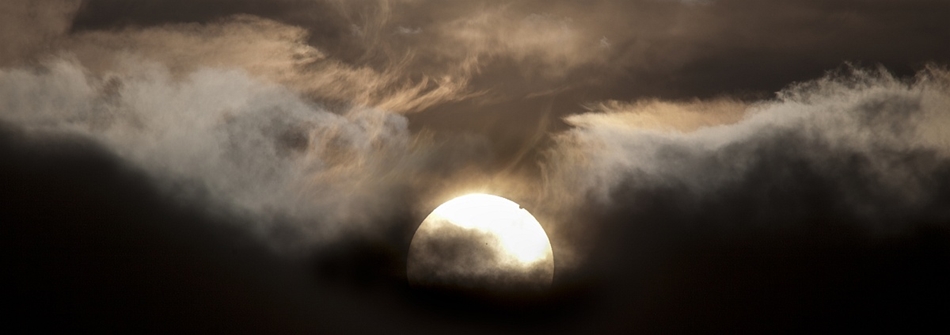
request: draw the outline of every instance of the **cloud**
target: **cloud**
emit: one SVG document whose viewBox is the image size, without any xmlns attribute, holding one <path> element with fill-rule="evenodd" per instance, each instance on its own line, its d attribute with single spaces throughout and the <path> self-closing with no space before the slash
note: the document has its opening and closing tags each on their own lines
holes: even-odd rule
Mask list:
<svg viewBox="0 0 950 335">
<path fill-rule="evenodd" d="M 869 6 L 858 0 L 830 3 L 784 0 L 764 5 L 756 1 L 732 0 L 701 2 L 661 1 L 518 1 L 502 4 L 492 2 L 392 1 L 240 1 L 223 5 L 219 0 L 143 2 L 135 6 L 120 6 L 109 0 L 90 0 L 79 13 L 75 32 L 114 32 L 118 30 L 167 30 L 214 36 L 216 24 L 234 28 L 237 20 L 227 18 L 244 13 L 261 19 L 242 34 L 256 38 L 261 30 L 273 39 L 273 26 L 306 32 L 305 37 L 292 43 L 314 48 L 327 57 L 317 67 L 328 67 L 326 75 L 301 75 L 296 85 L 338 100 L 343 95 L 354 94 L 354 100 L 401 111 L 440 110 L 441 105 L 475 97 L 468 104 L 499 103 L 556 92 L 572 97 L 555 111 L 560 116 L 577 113 L 577 105 L 593 100 L 632 100 L 651 97 L 679 99 L 708 98 L 723 94 L 751 95 L 760 98 L 794 81 L 809 80 L 846 61 L 883 64 L 900 75 L 910 75 L 926 62 L 946 62 L 947 48 L 933 40 L 945 39 L 938 13 L 945 11 L 947 4 L 939 1 L 892 2 Z M 230 43 L 210 43 L 223 48 L 220 54 L 227 61 Z M 280 54 L 267 54 L 277 60 L 293 59 Z M 411 29 L 413 34 L 400 34 L 400 28 Z M 191 43 L 181 49 L 203 47 Z M 610 48 L 601 47 L 606 40 Z"/>
<path fill-rule="evenodd" d="M 6 120 L 30 128 L 77 131 L 105 141 L 138 164 L 161 166 L 170 174 L 203 181 L 252 213 L 293 212 L 305 207 L 278 190 L 294 176 L 304 176 L 333 193 L 368 174 L 372 191 L 326 201 L 330 222 L 362 215 L 338 203 L 373 203 L 373 193 L 403 187 L 394 179 L 420 179 L 421 171 L 464 169 L 478 157 L 501 167 L 542 164 L 547 185 L 611 199 L 621 188 L 675 184 L 704 195 L 741 180 L 762 163 L 758 151 L 769 152 L 777 160 L 804 159 L 808 169 L 843 163 L 815 158 L 843 151 L 870 161 L 866 178 L 913 196 L 917 173 L 894 163 L 886 150 L 941 152 L 943 118 L 935 115 L 931 101 L 894 88 L 898 98 L 875 102 L 854 96 L 873 89 L 845 86 L 847 80 L 867 80 L 867 87 L 901 87 L 900 80 L 876 73 L 829 79 L 787 89 L 778 100 L 707 97 L 753 89 L 752 96 L 853 58 L 910 66 L 916 62 L 945 59 L 941 45 L 929 42 L 941 33 L 911 34 L 937 22 L 932 14 L 910 19 L 901 13 L 890 26 L 874 25 L 900 5 L 915 13 L 938 13 L 945 3 L 925 1 L 853 8 L 854 2 L 827 4 L 790 0 L 777 2 L 778 11 L 746 0 L 720 0 L 700 4 L 671 1 L 593 2 L 439 3 L 415 1 L 272 3 L 242 1 L 224 9 L 217 1 L 202 2 L 187 16 L 176 15 L 185 2 L 146 2 L 122 12 L 111 1 L 67 2 L 11 2 L 8 13 L 37 13 L 4 23 L 3 34 L 16 37 L 4 57 L 6 64 L 37 63 L 39 58 L 68 54 L 76 60 L 6 70 Z M 438 139 L 476 138 L 492 146 L 493 152 L 447 154 L 466 139 L 436 148 L 419 148 L 432 131 Z M 871 118 L 897 121 L 867 121 L 855 115 L 875 110 L 923 110 L 924 124 L 893 116 Z M 561 128 L 546 161 L 533 160 L 546 131 Z M 816 145 L 808 150 L 775 144 L 779 138 Z M 242 164 L 189 163 L 209 157 L 221 161 L 246 159 Z M 230 156 L 230 151 L 268 158 L 260 161 Z M 548 125 L 548 118 L 569 115 L 563 124 Z M 911 85 L 935 90 L 937 79 Z M 509 181 L 517 191 L 536 181 Z M 259 189 L 278 195 L 256 198 L 250 190 Z M 868 106 L 837 106 L 857 98 Z M 941 77 L 941 70 L 928 70 L 919 77 Z M 164 111 L 165 101 L 178 103 L 179 109 Z M 242 138 L 228 147 L 220 142 L 229 137 Z M 910 135 L 893 130 L 895 123 L 909 129 Z M 897 43 L 901 48 L 882 47 L 881 40 Z M 22 96 L 54 96 L 58 98 L 26 100 Z M 389 112 L 426 114 L 402 118 Z M 856 112 L 819 113 L 840 108 Z M 789 21 L 808 28 L 793 30 Z M 523 123 L 538 127 L 526 132 Z"/>
<path fill-rule="evenodd" d="M 412 56 L 389 58 L 382 66 L 354 63 L 328 56 L 321 48 L 334 46 L 313 46 L 308 43 L 313 34 L 305 28 L 246 14 L 212 15 L 208 22 L 196 23 L 176 22 L 151 26 L 132 26 L 115 29 L 89 30 L 70 29 L 77 14 L 82 16 L 101 6 L 95 2 L 80 5 L 79 1 L 17 1 L 5 3 L 4 18 L 0 31 L 8 42 L 0 58 L 0 66 L 35 64 L 38 59 L 63 54 L 71 54 L 91 72 L 116 71 L 115 64 L 130 56 L 164 64 L 175 74 L 188 73 L 202 67 L 218 67 L 241 68 L 259 78 L 289 86 L 313 99 L 335 103 L 356 105 L 400 112 L 418 111 L 436 104 L 459 100 L 474 95 L 467 87 L 468 72 L 443 71 L 413 75 L 407 65 Z M 152 4 L 144 3 L 141 8 L 151 8 Z"/>
<path fill-rule="evenodd" d="M 424 76 L 415 80 L 408 78 L 403 67 L 395 64 L 379 71 L 365 66 L 352 66 L 328 57 L 321 51 L 307 44 L 308 32 L 302 28 L 246 15 L 238 15 L 207 24 L 173 24 L 149 28 L 129 28 L 118 31 L 94 31 L 74 35 L 62 48 L 74 54 L 85 65 L 96 70 L 107 69 L 128 54 L 164 64 L 177 72 L 187 73 L 201 67 L 217 67 L 242 68 L 257 77 L 286 85 L 315 99 L 323 101 L 332 101 L 401 112 L 415 111 L 435 104 L 460 99 L 471 95 L 466 90 L 466 77 L 435 77 Z"/>
<path fill-rule="evenodd" d="M 558 135 L 546 161 L 549 201 L 562 218 L 559 229 L 584 235 L 601 228 L 584 217 L 596 208 L 609 213 L 625 213 L 626 220 L 602 224 L 640 225 L 724 232 L 801 230 L 816 225 L 840 226 L 868 233 L 902 233 L 921 225 L 943 225 L 948 218 L 946 185 L 950 171 L 950 138 L 943 130 L 950 126 L 950 75 L 946 69 L 932 66 L 912 79 L 901 80 L 882 70 L 856 69 L 793 85 L 778 93 L 775 99 L 746 103 L 724 100 L 676 102 L 641 101 L 627 104 L 611 102 L 595 105 L 604 110 L 573 115 L 565 119 L 573 128 Z M 582 228 L 565 227 L 587 221 Z"/>
<path fill-rule="evenodd" d="M 195 192 L 206 192 L 221 205 L 257 217 L 262 227 L 251 228 L 268 234 L 281 219 L 291 221 L 300 241 L 326 240 L 338 230 L 361 229 L 373 222 L 407 209 L 395 192 L 411 186 L 424 175 L 453 156 L 438 157 L 439 164 L 432 162 L 431 154 L 440 152 L 438 147 L 412 137 L 405 118 L 400 115 L 363 107 L 355 107 L 335 113 L 302 98 L 290 88 L 254 79 L 244 71 L 204 68 L 177 77 L 161 64 L 125 60 L 127 71 L 93 75 L 72 60 L 55 60 L 38 69 L 22 68 L 0 70 L 0 96 L 4 120 L 31 132 L 80 134 L 94 139 L 127 160 L 149 172 L 169 188 L 176 184 L 197 185 Z"/>
<path fill-rule="evenodd" d="M 3 42 L 3 47 L 0 51 L 0 66 L 7 66 L 19 63 L 47 52 L 54 43 L 69 30 L 72 17 L 81 4 L 79 0 L 45 0 L 43 1 L 6 1 L 0 4 L 0 38 Z"/>
<path fill-rule="evenodd" d="M 5 243 L 16 246 L 14 276 L 25 287 L 106 309 L 60 312 L 110 328 L 116 316 L 145 315 L 120 321 L 132 328 L 165 323 L 166 316 L 184 330 L 194 330 L 192 316 L 233 306 L 204 323 L 226 326 L 236 319 L 267 330 L 269 322 L 307 331 L 330 325 L 373 332 L 459 329 L 598 333 L 677 330 L 774 332 L 774 328 L 828 320 L 873 327 L 898 320 L 943 321 L 930 305 L 947 301 L 950 162 L 948 57 L 947 1 L 785 0 L 635 1 L 451 1 L 143 0 L 31 1 L 0 2 L 0 152 L 2 196 Z M 496 193 L 516 200 L 535 214 L 550 236 L 557 264 L 553 290 L 536 305 L 476 304 L 437 292 L 412 291 L 405 285 L 408 245 L 418 222 L 441 201 L 471 191 Z M 258 239 L 282 250 L 306 250 L 298 258 L 256 249 Z M 233 290 L 266 297 L 278 285 L 279 298 L 231 300 Z M 824 72 L 850 61 L 859 65 L 821 77 Z M 47 300 L 16 292 L 36 305 Z M 255 233 L 254 242 L 229 236 Z M 81 281 L 63 286 L 60 279 L 72 276 Z M 215 285 L 239 277 L 234 286 Z M 195 305 L 192 297 L 212 293 Z M 889 70 L 866 70 L 869 63 Z"/>
<path fill-rule="evenodd" d="M 745 116 L 750 105 L 741 101 L 725 98 L 713 100 L 696 100 L 688 102 L 674 102 L 655 99 L 637 101 L 632 103 L 625 103 L 617 101 L 606 101 L 587 106 L 591 113 L 580 116 L 570 116 L 568 122 L 575 126 L 591 124 L 620 124 L 626 127 L 637 129 L 649 129 L 660 131 L 688 133 L 706 127 L 737 123 Z"/>
<path fill-rule="evenodd" d="M 449 53 L 456 53 L 452 58 L 459 59 L 474 57 L 481 59 L 489 59 L 497 57 L 510 58 L 526 69 L 537 69 L 540 75 L 551 77 L 562 76 L 574 68 L 582 65 L 604 61 L 604 53 L 594 46 L 600 45 L 600 40 L 587 34 L 573 23 L 569 17 L 560 17 L 549 14 L 532 13 L 525 15 L 515 12 L 508 11 L 506 7 L 481 10 L 473 15 L 452 20 L 437 29 L 448 47 L 441 46 L 432 52 Z"/>
</svg>

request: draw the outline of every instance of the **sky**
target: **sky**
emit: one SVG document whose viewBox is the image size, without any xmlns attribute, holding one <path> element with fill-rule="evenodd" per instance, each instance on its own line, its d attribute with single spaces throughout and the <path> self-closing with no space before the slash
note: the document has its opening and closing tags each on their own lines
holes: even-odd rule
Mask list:
<svg viewBox="0 0 950 335">
<path fill-rule="evenodd" d="M 6 0 L 0 3 L 0 231 L 3 254 L 4 329 L 29 332 L 164 333 L 709 333 L 811 333 L 948 327 L 944 317 L 950 309 L 950 47 L 950 2 L 939 0 L 594 0 L 448 1 L 426 0 Z M 495 194 L 515 201 L 535 216 L 551 240 L 555 267 L 552 287 L 541 295 L 487 294 L 409 286 L 405 260 L 414 232 L 433 208 L 453 197 L 473 192 Z"/>
</svg>

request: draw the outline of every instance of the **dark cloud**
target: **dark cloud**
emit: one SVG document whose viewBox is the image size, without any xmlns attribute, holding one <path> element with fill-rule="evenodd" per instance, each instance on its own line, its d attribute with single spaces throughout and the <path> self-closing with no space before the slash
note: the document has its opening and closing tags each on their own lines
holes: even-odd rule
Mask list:
<svg viewBox="0 0 950 335">
<path fill-rule="evenodd" d="M 14 1 L 0 3 L 0 240 L 5 248 L 3 301 L 15 328 L 66 332 L 575 333 L 685 332 L 826 332 L 941 326 L 950 296 L 950 110 L 948 2 L 847 0 L 573 1 L 216 1 Z M 544 295 L 487 295 L 449 287 L 409 287 L 406 261 L 414 230 L 431 209 L 452 196 L 472 191 L 494 193 L 516 200 L 540 219 L 553 244 L 556 266 L 553 288 Z M 469 260 L 482 249 L 453 240 L 441 250 Z"/>
<path fill-rule="evenodd" d="M 105 149 L 86 139 L 73 136 L 34 136 L 4 124 L 0 137 L 2 180 L 2 211 L 5 278 L 3 299 L 11 321 L 4 326 L 9 331 L 46 331 L 61 332 L 94 331 L 124 332 L 235 331 L 299 330 L 308 322 L 295 309 L 295 292 L 282 289 L 282 285 L 304 288 L 287 263 L 258 245 L 250 236 L 228 224 L 237 218 L 208 214 L 200 204 L 177 202 L 153 187 L 149 177 L 124 163 Z M 272 316 L 256 315 L 256 309 L 263 307 L 272 310 Z M 272 318 L 281 314 L 280 323 Z"/>
<path fill-rule="evenodd" d="M 683 211 L 683 192 L 675 187 L 647 189 L 624 187 L 614 195 L 629 205 L 606 208 L 590 207 L 582 223 L 610 224 L 584 268 L 562 276 L 557 293 L 542 303 L 487 302 L 438 291 L 410 290 L 399 274 L 408 242 L 405 232 L 340 242 L 337 246 L 319 250 L 312 267 L 315 277 L 306 275 L 300 263 L 272 254 L 240 230 L 229 229 L 241 218 L 210 216 L 200 207 L 170 200 L 164 192 L 153 189 L 147 175 L 123 164 L 103 148 L 72 136 L 38 140 L 6 128 L 3 134 L 3 204 L 5 263 L 9 270 L 3 299 L 15 317 L 5 326 L 60 331 L 370 332 L 403 331 L 520 332 L 774 330 L 806 331 L 876 329 L 914 324 L 939 326 L 946 305 L 950 239 L 945 230 L 927 226 L 905 234 L 873 239 L 851 227 L 848 213 L 819 208 L 809 229 L 759 231 L 737 237 L 719 224 L 720 234 L 695 229 L 698 222 L 727 224 L 758 214 L 761 204 L 785 203 L 772 217 L 782 217 L 808 206 L 788 200 L 806 199 L 825 191 L 787 186 L 768 199 L 755 200 L 744 210 L 731 204 L 751 200 L 746 191 L 760 186 L 753 180 L 721 193 L 717 200 L 698 203 Z M 40 325 L 27 320 L 48 319 Z"/>
<path fill-rule="evenodd" d="M 549 286 L 550 270 L 543 262 L 527 268 L 509 267 L 503 254 L 499 254 L 499 239 L 490 233 L 459 227 L 444 221 L 431 221 L 435 228 L 421 232 L 414 237 L 407 256 L 407 279 L 410 284 L 427 287 L 446 288 L 473 291 L 491 289 L 480 294 L 501 291 L 500 295 L 528 295 L 543 291 Z"/>
</svg>

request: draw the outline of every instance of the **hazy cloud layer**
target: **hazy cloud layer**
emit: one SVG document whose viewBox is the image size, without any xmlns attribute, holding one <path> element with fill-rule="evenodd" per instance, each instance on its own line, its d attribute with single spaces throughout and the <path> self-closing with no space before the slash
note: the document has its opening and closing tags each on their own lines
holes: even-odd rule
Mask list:
<svg viewBox="0 0 950 335">
<path fill-rule="evenodd" d="M 171 314 L 184 329 L 234 296 L 205 278 L 204 268 L 248 293 L 231 313 L 204 321 L 217 326 L 239 318 L 266 332 L 289 309 L 300 313 L 287 328 L 386 331 L 560 332 L 615 333 L 750 329 L 758 333 L 831 318 L 862 324 L 898 319 L 942 321 L 925 302 L 947 308 L 950 273 L 950 55 L 949 2 L 938 0 L 879 1 L 869 0 L 550 1 L 318 0 L 141 0 L 9 0 L 0 3 L 0 181 L 5 242 L 26 251 L 12 253 L 20 286 L 102 308 L 83 312 L 93 330 L 136 311 L 147 316 L 121 318 L 133 331 Z M 405 262 L 412 234 L 424 216 L 442 201 L 469 192 L 495 193 L 516 200 L 537 217 L 551 238 L 556 265 L 553 291 L 536 305 L 479 304 L 442 293 L 408 289 Z M 305 251 L 292 257 L 255 247 L 230 255 L 239 243 Z M 14 286 L 16 292 L 47 318 L 44 301 Z M 120 302 L 131 292 L 148 308 L 127 312 Z M 452 244 L 472 254 L 484 253 L 475 239 Z M 194 292 L 208 292 L 200 304 L 186 305 Z M 57 278 L 80 278 L 62 288 Z M 254 236 L 232 242 L 231 234 Z"/>
<path fill-rule="evenodd" d="M 664 226 L 671 230 L 686 229 L 725 232 L 779 231 L 842 226 L 868 233 L 907 233 L 920 225 L 945 224 L 950 218 L 945 187 L 950 171 L 950 138 L 945 130 L 950 126 L 950 76 L 945 68 L 931 67 L 909 80 L 898 80 L 885 71 L 858 69 L 791 86 L 778 93 L 776 98 L 748 104 L 721 100 L 678 103 L 650 101 L 627 104 L 613 102 L 598 105 L 602 111 L 573 115 L 566 119 L 574 128 L 558 135 L 546 161 L 552 206 L 563 212 L 565 203 L 576 203 L 565 212 L 579 210 L 582 216 L 562 215 L 565 226 L 580 225 L 562 235 L 578 238 L 605 224 Z M 596 203 L 605 211 L 627 213 L 624 221 L 589 222 L 587 208 Z M 650 207 L 664 208 L 654 202 L 661 201 L 675 207 L 676 211 L 652 217 Z"/>
<path fill-rule="evenodd" d="M 342 225 L 363 225 L 400 211 L 399 191 L 422 197 L 411 211 L 435 207 L 431 199 L 469 187 L 503 192 L 536 206 L 556 208 L 541 216 L 566 217 L 557 212 L 584 207 L 591 198 L 608 204 L 619 187 L 683 186 L 694 197 L 715 197 L 716 191 L 744 181 L 769 159 L 793 162 L 830 179 L 852 167 L 831 158 L 846 154 L 862 161 L 854 178 L 866 179 L 872 193 L 902 194 L 888 206 L 867 204 L 862 192 L 841 194 L 870 217 L 894 207 L 908 212 L 930 197 L 926 180 L 941 170 L 945 145 L 946 71 L 935 68 L 922 71 L 911 84 L 883 72 L 855 72 L 790 86 L 772 100 L 717 98 L 688 100 L 636 99 L 621 103 L 626 96 L 702 96 L 709 85 L 693 91 L 691 76 L 725 82 L 758 77 L 738 68 L 715 75 L 751 51 L 758 60 L 803 55 L 796 63 L 836 67 L 842 59 L 819 52 L 847 38 L 851 46 L 842 52 L 886 62 L 908 55 L 922 59 L 944 55 L 928 36 L 919 40 L 869 26 L 877 18 L 902 16 L 887 11 L 893 4 L 858 7 L 860 1 L 829 4 L 780 0 L 767 9 L 739 0 L 698 3 L 669 1 L 599 2 L 431 3 L 423 1 L 278 2 L 267 10 L 250 0 L 225 9 L 212 2 L 192 6 L 176 2 L 142 2 L 119 14 L 113 2 L 17 2 L 6 5 L 28 19 L 6 20 L 4 33 L 14 37 L 4 58 L 6 64 L 31 64 L 3 70 L 4 120 L 32 130 L 79 132 L 98 139 L 131 161 L 165 178 L 196 181 L 222 202 L 271 221 L 286 217 L 299 222 L 296 228 L 324 232 Z M 895 54 L 870 42 L 867 31 L 902 37 L 908 53 Z M 571 114 L 545 155 L 536 156 L 549 133 L 551 115 Z M 889 24 L 900 31 L 935 24 L 928 16 Z M 640 82 L 657 74 L 672 74 L 677 90 L 660 92 L 665 82 Z M 543 177 L 506 173 L 512 166 L 543 166 Z M 480 165 L 505 168 L 499 176 L 483 176 Z M 940 3 L 919 1 L 904 6 L 937 9 Z M 472 137 L 501 153 L 478 151 Z M 920 154 L 933 152 L 930 164 L 917 163 Z M 820 27 L 835 28 L 835 35 L 816 34 Z M 194 9 L 186 18 L 175 14 L 173 9 Z M 786 29 L 781 22 L 797 22 L 803 29 Z M 462 181 L 443 181 L 452 174 L 468 176 Z M 565 223 L 548 223 L 555 236 Z M 394 113 L 427 112 L 409 119 Z M 448 143 L 436 146 L 429 130 Z M 560 253 L 572 253 L 570 242 L 565 242 Z M 546 192 L 532 194 L 539 182 Z M 243 8 L 266 17 L 242 14 Z M 410 119 L 422 131 L 413 134 Z"/>
<path fill-rule="evenodd" d="M 237 16 L 206 24 L 176 24 L 144 29 L 128 29 L 117 32 L 93 32 L 74 35 L 63 49 L 75 54 L 91 68 L 104 69 L 116 63 L 115 57 L 131 53 L 150 60 L 160 62 L 179 72 L 187 72 L 203 66 L 242 68 L 259 77 L 287 85 L 316 99 L 326 101 L 372 107 L 399 112 L 409 112 L 439 103 L 464 97 L 465 78 L 440 77 L 436 78 L 425 76 L 417 80 L 406 78 L 402 68 L 396 64 L 378 71 L 364 66 L 351 66 L 326 57 L 321 51 L 305 43 L 308 33 L 300 28 L 250 16 Z"/>
<path fill-rule="evenodd" d="M 926 186 L 926 181 L 917 178 L 929 176 L 938 165 L 900 164 L 908 155 L 931 154 L 932 164 L 945 160 L 950 154 L 950 137 L 943 130 L 950 125 L 950 75 L 945 69 L 930 68 L 909 82 L 896 79 L 885 71 L 860 70 L 794 85 L 778 93 L 777 99 L 745 104 L 729 101 L 673 103 L 643 102 L 626 105 L 616 103 L 600 104 L 605 111 L 573 115 L 565 120 L 575 128 L 558 137 L 559 146 L 554 149 L 556 163 L 563 154 L 566 162 L 578 162 L 579 166 L 567 165 L 566 176 L 584 176 L 579 185 L 583 190 L 601 190 L 605 199 L 613 187 L 628 179 L 641 182 L 680 183 L 700 195 L 729 181 L 742 177 L 762 152 L 783 152 L 784 158 L 807 164 L 820 171 L 845 172 L 835 168 L 833 157 L 840 154 L 857 155 L 865 159 L 867 178 L 897 188 Z"/>
<path fill-rule="evenodd" d="M 89 0 L 79 6 L 53 1 L 33 2 L 17 1 L 17 6 L 56 16 L 39 24 L 16 23 L 22 19 L 8 20 L 8 31 L 49 31 L 18 50 L 7 52 L 30 58 L 38 44 L 60 52 L 72 52 L 93 72 L 111 63 L 115 53 L 130 53 L 165 64 L 174 72 L 205 66 L 240 67 L 266 80 L 279 82 L 324 103 L 354 104 L 416 115 L 410 117 L 413 128 L 451 134 L 463 131 L 505 141 L 490 143 L 502 166 L 530 167 L 532 163 L 522 157 L 537 155 L 538 134 L 567 127 L 556 119 L 584 111 L 584 104 L 604 100 L 628 101 L 652 98 L 675 99 L 712 98 L 723 94 L 746 100 L 766 98 L 792 82 L 813 79 L 847 61 L 873 66 L 879 62 L 900 76 L 911 75 L 928 62 L 947 62 L 950 50 L 940 41 L 950 38 L 940 13 L 950 10 L 946 2 L 925 0 L 883 2 L 852 0 L 834 2 L 787 0 L 768 2 L 733 0 L 694 2 L 668 1 L 518 1 L 514 2 L 350 1 L 139 1 L 134 4 L 111 0 Z M 538 130 L 527 133 L 515 124 L 530 124 Z"/>
<path fill-rule="evenodd" d="M 175 77 L 163 65 L 129 60 L 123 62 L 126 72 L 93 76 L 74 61 L 58 60 L 36 69 L 7 69 L 0 71 L 0 99 L 4 113 L 2 119 L 32 132 L 81 134 L 95 139 L 136 165 L 153 173 L 157 179 L 197 186 L 196 193 L 207 192 L 228 210 L 244 211 L 260 220 L 262 226 L 254 229 L 269 232 L 275 219 L 293 220 L 298 240 L 319 240 L 338 229 L 353 229 L 391 215 L 407 204 L 400 202 L 398 192 L 416 183 L 439 149 L 427 142 L 413 139 L 407 129 L 406 119 L 396 114 L 358 107 L 333 113 L 284 87 L 255 80 L 241 70 L 202 69 Z M 438 164 L 451 164 L 443 154 Z M 186 201 L 200 200 L 186 197 Z"/>
<path fill-rule="evenodd" d="M 146 1 L 120 6 L 112 0 L 88 1 L 78 17 L 78 26 L 94 28 L 186 22 L 208 22 L 239 13 L 252 13 L 309 30 L 309 43 L 333 57 L 349 64 L 369 66 L 380 72 L 394 64 L 404 64 L 413 75 L 456 76 L 464 69 L 478 70 L 474 91 L 491 90 L 508 98 L 575 86 L 579 83 L 598 84 L 589 94 L 605 90 L 614 99 L 650 96 L 689 98 L 719 94 L 777 90 L 792 81 L 813 78 L 844 61 L 881 62 L 906 75 L 926 61 L 946 61 L 947 47 L 933 41 L 948 38 L 941 14 L 949 5 L 939 0 L 889 1 L 846 0 L 833 2 L 792 0 L 771 1 L 727 0 L 700 2 L 660 1 L 520 1 L 501 3 L 490 1 L 443 2 L 439 1 L 267 1 L 240 1 L 223 6 L 216 0 L 201 2 L 169 1 Z"/>
<path fill-rule="evenodd" d="M 68 32 L 71 26 L 73 17 L 81 2 L 75 0 L 49 1 L 6 1 L 0 5 L 0 40 L 4 44 L 0 54 L 0 65 L 7 66 L 25 61 L 49 51 L 52 45 L 62 36 Z"/>
</svg>

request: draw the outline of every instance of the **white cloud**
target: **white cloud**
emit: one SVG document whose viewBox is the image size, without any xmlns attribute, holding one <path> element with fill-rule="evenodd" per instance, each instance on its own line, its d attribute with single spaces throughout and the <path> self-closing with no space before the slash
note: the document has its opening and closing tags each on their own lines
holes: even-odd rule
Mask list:
<svg viewBox="0 0 950 335">
<path fill-rule="evenodd" d="M 147 171 L 166 185 L 198 185 L 200 193 L 206 191 L 217 204 L 249 215 L 262 225 L 253 229 L 267 234 L 282 219 L 298 230 L 300 242 L 324 240 L 338 232 L 360 230 L 404 207 L 391 192 L 409 184 L 426 164 L 426 154 L 410 136 L 405 117 L 396 114 L 368 108 L 356 108 L 334 113 L 302 98 L 286 87 L 257 80 L 241 70 L 204 68 L 177 77 L 160 64 L 126 60 L 127 70 L 98 76 L 90 74 L 74 61 L 58 60 L 38 68 L 0 69 L 0 119 L 35 133 L 62 132 L 80 134 L 94 139 L 136 166 Z"/>
<path fill-rule="evenodd" d="M 547 179 L 554 188 L 552 194 L 572 194 L 582 200 L 586 194 L 606 203 L 613 201 L 612 193 L 620 187 L 648 188 L 665 185 L 679 185 L 698 197 L 715 197 L 716 192 L 746 180 L 752 171 L 768 164 L 799 164 L 833 183 L 862 180 L 862 188 L 842 187 L 842 199 L 863 199 L 869 192 L 893 195 L 899 201 L 865 209 L 869 216 L 896 208 L 912 208 L 928 198 L 932 189 L 931 180 L 950 160 L 950 83 L 950 71 L 931 68 L 921 72 L 913 82 L 898 80 L 885 72 L 855 70 L 853 74 L 828 77 L 795 85 L 778 93 L 777 99 L 749 104 L 721 100 L 717 101 L 676 103 L 649 101 L 629 104 L 615 103 L 600 104 L 600 111 L 570 116 L 565 120 L 575 127 L 557 137 L 557 146 L 549 152 Z M 847 156 L 858 160 L 855 166 L 848 165 Z M 855 207 L 874 205 L 856 200 Z M 782 171 L 775 171 L 775 178 L 780 178 Z"/>
</svg>

